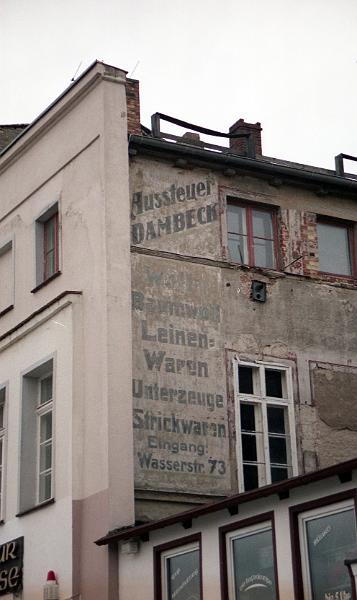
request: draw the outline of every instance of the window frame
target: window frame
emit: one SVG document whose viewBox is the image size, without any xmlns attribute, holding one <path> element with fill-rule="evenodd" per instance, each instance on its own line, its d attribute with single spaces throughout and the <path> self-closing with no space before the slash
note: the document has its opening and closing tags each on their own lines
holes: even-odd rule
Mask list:
<svg viewBox="0 0 357 600">
<path fill-rule="evenodd" d="M 199 554 L 199 574 L 200 600 L 203 600 L 202 583 L 202 544 L 201 533 L 197 533 L 192 535 L 177 539 L 171 541 L 154 547 L 153 549 L 154 561 L 154 600 L 168 600 L 167 591 L 167 578 L 166 559 L 173 557 L 188 551 L 197 550 Z"/>
<path fill-rule="evenodd" d="M 239 492 L 245 492 L 244 481 L 242 435 L 240 407 L 242 402 L 256 406 L 260 406 L 262 414 L 263 442 L 261 452 L 264 458 L 263 465 L 265 465 L 265 469 L 262 467 L 260 471 L 263 471 L 264 478 L 258 468 L 259 487 L 271 484 L 271 468 L 272 464 L 270 460 L 268 423 L 267 418 L 267 406 L 274 406 L 286 408 L 289 427 L 289 431 L 288 435 L 290 444 L 292 477 L 298 474 L 297 449 L 295 415 L 293 393 L 292 371 L 291 367 L 278 363 L 274 363 L 263 361 L 246 361 L 233 356 L 233 383 L 235 404 L 236 455 L 238 487 Z M 260 394 L 245 394 L 239 392 L 239 377 L 238 372 L 239 366 L 246 366 L 250 368 L 258 370 Z M 285 374 L 286 398 L 267 396 L 265 386 L 265 370 L 277 370 Z M 260 464 L 257 456 L 257 464 Z"/>
<path fill-rule="evenodd" d="M 11 252 L 11 277 L 10 281 L 11 289 L 10 294 L 10 299 L 9 303 L 4 303 L 3 307 L 0 306 L 0 317 L 1 317 L 14 308 L 15 298 L 15 240 L 14 236 L 0 242 L 0 258 L 5 255 L 9 252 Z"/>
<path fill-rule="evenodd" d="M 6 496 L 5 483 L 6 479 L 7 455 L 7 420 L 8 398 L 8 386 L 4 384 L 0 386 L 0 394 L 4 393 L 3 394 L 3 398 L 0 397 L 0 404 L 3 408 L 3 425 L 0 429 L 0 441 L 2 445 L 1 451 L 0 462 L 0 522 L 3 522 L 5 517 L 5 502 Z"/>
<path fill-rule="evenodd" d="M 337 277 L 352 280 L 357 277 L 356 259 L 355 250 L 355 233 L 354 231 L 356 224 L 345 220 L 322 215 L 316 215 L 316 235 L 319 260 L 319 273 L 324 276 Z M 348 246 L 349 254 L 349 261 L 351 274 L 350 275 L 327 271 L 322 271 L 320 268 L 320 249 L 318 233 L 318 224 L 334 226 L 343 229 L 347 231 Z"/>
<path fill-rule="evenodd" d="M 36 438 L 36 504 L 39 505 L 50 500 L 53 496 L 53 461 L 54 441 L 53 418 L 54 397 L 53 376 L 53 371 L 49 371 L 38 378 L 38 400 L 36 408 L 36 417 L 37 423 L 36 427 L 37 431 Z M 51 438 L 45 442 L 50 441 L 51 451 L 51 467 L 42 471 L 41 470 L 41 447 L 43 444 L 41 441 L 41 426 L 42 418 L 49 414 L 51 414 Z M 50 375 L 52 379 L 52 390 L 51 399 L 41 403 L 41 382 L 49 377 Z M 51 479 L 51 492 L 49 497 L 41 499 L 41 476 L 49 472 L 50 473 Z"/>
<path fill-rule="evenodd" d="M 18 486 L 18 512 L 16 516 L 20 516 L 54 502 L 55 494 L 56 457 L 56 352 L 35 364 L 21 373 L 22 379 L 21 402 L 21 425 L 20 462 Z M 51 497 L 41 500 L 40 495 L 40 471 L 39 467 L 40 455 L 40 431 L 41 417 L 47 413 L 51 411 L 52 428 L 51 449 Z M 52 400 L 40 404 L 40 390 L 41 382 L 52 373 Z"/>
<path fill-rule="evenodd" d="M 226 222 L 227 244 L 228 255 L 231 262 L 261 269 L 279 271 L 280 269 L 280 258 L 278 248 L 279 233 L 278 228 L 278 218 L 277 220 L 278 207 L 245 200 L 239 197 L 235 197 L 230 194 L 226 196 Z M 268 238 L 259 238 L 253 235 L 252 214 L 252 210 L 263 211 L 271 215 L 273 236 L 271 240 L 273 243 L 273 255 L 275 264 L 271 267 L 262 267 L 255 264 L 254 250 L 254 246 L 253 242 L 254 238 L 268 240 Z M 246 210 L 246 224 L 247 232 L 246 236 L 247 240 L 247 262 L 236 262 L 231 256 L 229 249 L 229 243 L 228 216 L 229 206 L 238 206 Z"/>
<path fill-rule="evenodd" d="M 61 274 L 60 266 L 61 260 L 61 231 L 60 210 L 59 203 L 55 202 L 51 206 L 46 208 L 35 220 L 35 287 L 30 291 L 33 293 Z M 49 261 L 49 257 L 51 250 L 49 251 L 46 246 L 48 238 L 48 228 L 51 223 L 54 223 L 54 246 L 52 250 L 54 254 L 54 272 L 48 272 Z"/>
<path fill-rule="evenodd" d="M 279 600 L 279 584 L 276 545 L 275 524 L 274 511 L 269 512 L 264 513 L 239 521 L 225 525 L 219 528 L 220 562 L 220 574 L 222 597 L 228 600 L 235 600 L 235 585 L 233 571 L 233 562 L 232 541 L 240 537 L 245 537 L 244 532 L 251 536 L 255 533 L 259 533 L 270 529 L 272 533 L 273 557 L 276 592 L 276 600 Z"/>
<path fill-rule="evenodd" d="M 290 534 L 291 540 L 292 562 L 293 569 L 294 589 L 296 598 L 305 598 L 304 594 L 303 565 L 303 559 L 301 549 L 299 516 L 304 513 L 309 513 L 316 510 L 316 514 L 324 508 L 328 508 L 337 504 L 340 504 L 345 501 L 350 501 L 350 506 L 354 509 L 357 528 L 357 490 L 354 488 L 345 491 L 295 505 L 289 507 Z"/>
</svg>

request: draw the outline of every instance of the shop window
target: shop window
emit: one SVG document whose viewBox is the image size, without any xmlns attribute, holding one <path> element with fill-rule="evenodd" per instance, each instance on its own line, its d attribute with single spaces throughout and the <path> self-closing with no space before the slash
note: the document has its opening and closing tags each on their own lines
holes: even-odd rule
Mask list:
<svg viewBox="0 0 357 600">
<path fill-rule="evenodd" d="M 188 542 L 187 539 L 181 541 L 177 541 L 155 548 L 156 572 L 160 573 L 155 585 L 155 600 L 201 600 L 201 574 L 200 539 L 193 535 L 194 540 Z"/>
<path fill-rule="evenodd" d="M 317 230 L 320 272 L 346 276 L 353 276 L 353 231 L 351 226 L 343 222 L 319 219 L 317 223 Z"/>
<path fill-rule="evenodd" d="M 59 272 L 59 225 L 58 204 L 56 203 L 36 220 L 36 287 L 50 279 Z"/>
<path fill-rule="evenodd" d="M 355 508 L 352 500 L 342 502 L 304 512 L 299 515 L 299 530 L 301 561 L 304 595 L 304 600 L 312 600 L 316 598 L 321 598 L 328 600 L 348 600 L 352 599 L 351 581 L 344 560 L 352 555 L 355 556 L 357 551 L 356 523 Z"/>
<path fill-rule="evenodd" d="M 277 246 L 276 241 L 276 217 L 275 212 L 271 209 L 242 204 L 231 199 L 227 200 L 227 224 L 228 246 L 230 259 L 235 262 L 247 265 L 273 269 L 277 268 L 276 250 Z"/>
<path fill-rule="evenodd" d="M 21 442 L 20 487 L 20 501 L 19 505 L 20 513 L 24 512 L 52 498 L 54 485 L 53 436 L 53 419 L 54 397 L 53 372 L 53 358 L 32 370 L 23 377 L 22 390 L 22 419 Z"/>
<path fill-rule="evenodd" d="M 247 491 L 265 485 L 283 480 L 297 474 L 297 463 L 293 398 L 291 374 L 291 368 L 259 363 L 245 363 L 234 360 L 237 445 L 237 458 L 239 491 Z"/>
<path fill-rule="evenodd" d="M 222 574 L 225 579 L 224 586 L 227 590 L 228 600 L 248 600 L 258 598 L 266 600 L 278 600 L 277 585 L 276 564 L 273 539 L 272 521 L 268 521 L 226 532 L 226 528 L 221 528 L 224 539 L 225 552 L 224 563 L 226 567 L 226 572 Z"/>
</svg>

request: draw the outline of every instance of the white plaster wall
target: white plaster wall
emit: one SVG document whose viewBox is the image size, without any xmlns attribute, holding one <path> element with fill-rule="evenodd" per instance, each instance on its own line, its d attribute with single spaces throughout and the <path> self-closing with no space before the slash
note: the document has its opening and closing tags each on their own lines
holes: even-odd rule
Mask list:
<svg viewBox="0 0 357 600">
<path fill-rule="evenodd" d="M 150 542 L 141 542 L 139 554 L 133 555 L 119 554 L 119 600 L 154 600 L 153 555 L 153 547 L 200 532 L 202 536 L 202 574 L 203 596 L 204 600 L 217 600 L 221 599 L 220 578 L 219 535 L 218 528 L 231 523 L 235 523 L 250 517 L 272 511 L 275 515 L 275 527 L 279 593 L 281 600 L 297 600 L 294 596 L 290 532 L 289 525 L 289 507 L 312 500 L 321 498 L 355 488 L 357 481 L 356 472 L 352 482 L 341 484 L 337 477 L 291 490 L 289 499 L 280 501 L 276 494 L 253 502 L 239 505 L 239 514 L 231 517 L 226 510 L 193 520 L 193 526 L 188 530 L 179 525 L 175 525 L 161 530 L 150 532 Z"/>
<path fill-rule="evenodd" d="M 8 385 L 7 410 L 7 417 L 5 489 L 4 524 L 0 526 L 0 544 L 20 536 L 24 536 L 24 600 L 37 600 L 42 595 L 42 587 L 49 569 L 55 570 L 61 583 L 62 598 L 70 595 L 72 588 L 72 505 L 71 493 L 72 465 L 72 428 L 70 419 L 72 400 L 72 308 L 69 304 L 54 314 L 54 309 L 47 312 L 48 319 L 32 329 L 24 328 L 13 336 L 13 342 L 9 345 L 0 344 L 0 382 Z M 16 518 L 19 508 L 18 488 L 20 461 L 19 447 L 21 428 L 21 381 L 23 372 L 51 357 L 54 359 L 54 459 L 55 503 L 41 508 L 34 512 Z"/>
<path fill-rule="evenodd" d="M 129 204 L 126 97 L 124 72 L 98 63 L 45 114 L 0 159 L 0 239 L 14 238 L 15 288 L 15 308 L 0 319 L 0 336 L 68 290 L 81 292 L 80 300 L 73 312 L 73 336 L 67 339 L 63 353 L 73 357 L 72 383 L 66 382 L 66 404 L 58 417 L 59 437 L 59 460 L 64 461 L 56 481 L 56 505 L 47 509 L 51 514 L 56 532 L 73 526 L 73 542 L 78 558 L 74 586 L 76 591 L 82 591 L 83 580 L 87 581 L 86 600 L 107 595 L 107 554 L 98 550 L 92 542 L 113 527 L 130 524 L 134 521 L 133 456 L 131 387 L 131 346 Z M 56 201 L 59 206 L 60 232 L 60 275 L 33 294 L 35 280 L 35 220 Z M 23 338 L 18 344 L 21 352 L 13 361 L 0 362 L 0 372 L 5 380 L 11 380 L 12 393 L 18 394 L 15 365 L 33 363 L 44 348 L 30 335 L 28 345 Z M 10 512 L 2 532 L 6 541 L 13 536 L 9 520 L 16 514 L 18 482 L 13 476 L 7 483 L 6 499 Z M 33 515 L 35 526 L 25 534 L 36 544 L 47 537 L 48 527 L 44 509 Z M 8 469 L 16 472 L 19 439 L 12 435 L 8 456 Z M 18 427 L 18 407 L 15 403 L 8 414 L 13 427 Z M 65 551 L 59 548 L 59 556 L 64 552 L 66 566 L 72 560 L 71 539 Z M 64 502 L 63 523 L 56 513 L 58 502 Z M 70 501 L 76 502 L 75 517 L 71 514 Z M 33 557 L 35 573 L 42 561 Z M 30 523 L 32 518 L 29 514 L 18 521 Z M 49 338 L 61 331 L 61 325 L 54 332 L 48 331 Z M 25 531 L 24 526 L 16 524 L 17 532 Z M 71 454 L 62 453 L 61 446 L 65 446 Z M 99 570 L 102 577 L 91 580 Z"/>
</svg>

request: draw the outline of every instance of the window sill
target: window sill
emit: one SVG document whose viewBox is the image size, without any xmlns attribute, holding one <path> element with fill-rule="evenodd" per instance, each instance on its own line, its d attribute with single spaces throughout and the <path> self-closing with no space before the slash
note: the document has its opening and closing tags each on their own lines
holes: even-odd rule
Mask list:
<svg viewBox="0 0 357 600">
<path fill-rule="evenodd" d="M 50 498 L 50 499 L 43 502 L 42 503 L 25 510 L 16 514 L 16 517 L 21 517 L 41 509 L 49 505 L 54 504 L 55 500 L 55 498 Z"/>
<path fill-rule="evenodd" d="M 15 305 L 11 304 L 1 311 L 0 312 L 0 318 L 6 314 L 15 307 L 13 306 Z"/>
<path fill-rule="evenodd" d="M 57 271 L 51 276 L 45 280 L 43 281 L 30 291 L 32 292 L 30 293 L 35 293 L 49 283 L 60 275 L 61 275 L 61 271 Z"/>
</svg>

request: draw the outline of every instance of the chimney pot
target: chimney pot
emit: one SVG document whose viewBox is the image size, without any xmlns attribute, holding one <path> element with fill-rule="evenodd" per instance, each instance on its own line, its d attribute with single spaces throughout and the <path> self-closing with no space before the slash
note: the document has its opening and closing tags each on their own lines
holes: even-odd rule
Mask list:
<svg viewBox="0 0 357 600">
<path fill-rule="evenodd" d="M 229 129 L 229 134 L 250 133 L 253 139 L 255 151 L 255 156 L 262 156 L 262 151 L 261 134 L 262 128 L 260 122 L 253 123 L 249 123 L 245 122 L 243 118 L 241 118 L 233 124 Z M 242 155 L 247 156 L 248 152 L 248 138 L 231 138 L 230 141 L 230 148 L 235 152 Z"/>
</svg>

